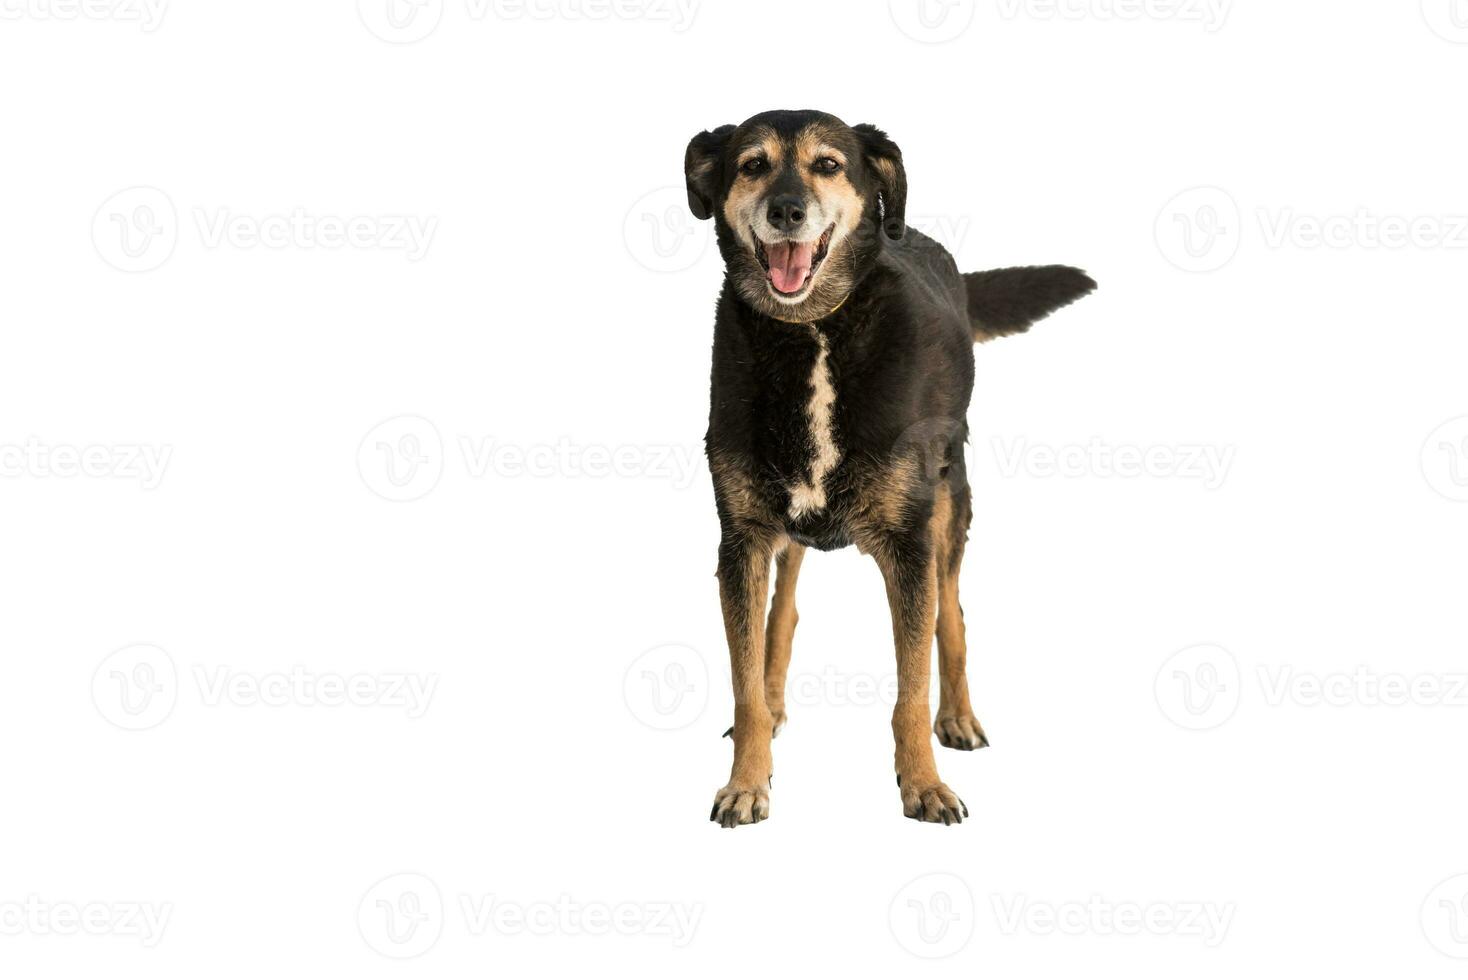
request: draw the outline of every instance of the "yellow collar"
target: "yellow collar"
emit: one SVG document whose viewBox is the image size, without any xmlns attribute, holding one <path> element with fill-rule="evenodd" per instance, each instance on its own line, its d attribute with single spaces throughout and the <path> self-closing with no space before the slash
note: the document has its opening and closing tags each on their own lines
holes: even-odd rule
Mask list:
<svg viewBox="0 0 1468 980">
<path fill-rule="evenodd" d="M 849 292 L 836 306 L 830 309 L 826 314 L 807 320 L 798 320 L 772 315 L 774 318 L 783 322 L 794 324 L 807 325 L 814 323 L 837 312 L 844 304 L 849 296 Z"/>
</svg>

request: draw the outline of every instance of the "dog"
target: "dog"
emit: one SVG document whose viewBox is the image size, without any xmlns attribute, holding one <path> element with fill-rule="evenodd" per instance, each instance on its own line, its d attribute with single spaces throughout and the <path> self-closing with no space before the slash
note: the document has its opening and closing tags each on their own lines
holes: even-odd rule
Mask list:
<svg viewBox="0 0 1468 980">
<path fill-rule="evenodd" d="M 873 124 L 850 126 L 826 112 L 781 110 L 697 134 L 686 147 L 685 170 L 689 207 L 697 219 L 713 219 L 726 274 L 716 308 L 707 449 L 721 531 L 717 572 L 735 699 L 732 772 L 716 794 L 710 818 L 724 828 L 756 823 L 768 817 L 772 766 L 771 741 L 786 723 L 784 688 L 796 622 L 795 586 L 807 549 L 831 550 L 853 545 L 874 558 L 885 580 L 896 647 L 898 696 L 892 719 L 897 779 L 904 816 L 945 825 L 961 823 L 969 810 L 937 774 L 930 732 L 946 747 L 968 751 L 989 745 L 969 699 L 959 572 L 973 509 L 963 461 L 976 343 L 1019 332 L 1097 287 L 1083 271 L 1065 266 L 1025 267 L 961 274 L 945 248 L 906 224 L 907 179 L 899 146 Z M 941 692 L 935 721 L 929 705 L 930 649 L 936 634 Z"/>
</svg>

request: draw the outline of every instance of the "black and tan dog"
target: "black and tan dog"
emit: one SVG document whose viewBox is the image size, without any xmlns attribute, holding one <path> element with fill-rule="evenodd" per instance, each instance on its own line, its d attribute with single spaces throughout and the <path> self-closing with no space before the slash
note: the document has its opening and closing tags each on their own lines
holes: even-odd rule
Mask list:
<svg viewBox="0 0 1468 980">
<path fill-rule="evenodd" d="M 730 780 L 716 795 L 711 818 L 725 827 L 757 822 L 768 816 L 772 738 L 785 722 L 784 687 L 796 621 L 795 584 L 807 547 L 829 550 L 853 544 L 876 559 L 886 582 L 896 644 L 898 699 L 893 716 L 897 776 L 905 815 L 928 822 L 958 823 L 969 811 L 938 776 L 929 731 L 950 748 L 975 749 L 989 744 L 970 704 L 965 671 L 966 648 L 958 591 L 959 569 L 972 511 L 963 458 L 976 342 L 1025 330 L 1035 321 L 1093 290 L 1096 284 L 1080 270 L 1055 266 L 960 274 L 946 249 L 905 225 L 907 180 L 899 148 L 880 130 L 812 111 L 774 111 L 694 136 L 684 158 L 690 208 L 699 219 L 714 218 L 727 276 L 717 305 L 707 446 L 722 534 L 717 568 L 735 692 L 734 759 Z M 932 725 L 928 694 L 931 645 L 936 632 L 941 684 L 938 715 Z M 765 621 L 772 559 L 777 566 L 773 602 Z"/>
</svg>

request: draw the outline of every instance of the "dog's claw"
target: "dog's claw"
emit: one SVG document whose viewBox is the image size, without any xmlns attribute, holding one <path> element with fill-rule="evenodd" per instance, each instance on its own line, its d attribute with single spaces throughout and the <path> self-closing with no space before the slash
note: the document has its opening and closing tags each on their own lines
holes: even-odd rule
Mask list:
<svg viewBox="0 0 1468 980">
<path fill-rule="evenodd" d="M 942 746 L 965 751 L 969 751 L 988 747 L 989 741 L 978 721 L 971 714 L 961 716 L 941 716 L 935 721 L 933 730 Z"/>
<path fill-rule="evenodd" d="M 968 807 L 945 784 L 937 783 L 921 791 L 906 790 L 902 794 L 904 816 L 923 822 L 941 823 L 947 826 L 961 823 L 969 814 Z"/>
<path fill-rule="evenodd" d="M 731 783 L 717 792 L 710 819 L 719 823 L 722 828 L 729 828 L 761 822 L 769 816 L 769 786 L 737 786 Z"/>
<path fill-rule="evenodd" d="M 734 727 L 730 726 L 723 734 L 721 737 L 728 738 L 732 737 L 734 731 Z"/>
</svg>

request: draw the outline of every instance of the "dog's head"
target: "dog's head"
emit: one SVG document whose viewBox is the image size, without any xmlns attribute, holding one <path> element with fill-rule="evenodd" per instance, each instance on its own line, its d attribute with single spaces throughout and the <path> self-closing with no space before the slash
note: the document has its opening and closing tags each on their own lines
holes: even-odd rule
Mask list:
<svg viewBox="0 0 1468 980">
<path fill-rule="evenodd" d="M 875 261 L 883 235 L 898 240 L 905 232 L 906 177 L 899 148 L 881 131 L 870 125 L 849 126 L 829 114 L 807 110 L 765 112 L 739 125 L 726 125 L 693 137 L 685 155 L 685 169 L 690 209 L 698 219 L 715 218 L 719 245 L 730 277 L 744 300 L 761 312 L 787 320 L 813 321 L 838 306 Z"/>
</svg>

